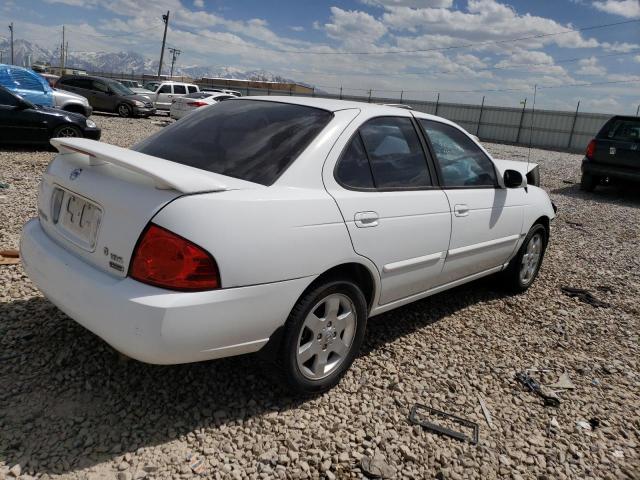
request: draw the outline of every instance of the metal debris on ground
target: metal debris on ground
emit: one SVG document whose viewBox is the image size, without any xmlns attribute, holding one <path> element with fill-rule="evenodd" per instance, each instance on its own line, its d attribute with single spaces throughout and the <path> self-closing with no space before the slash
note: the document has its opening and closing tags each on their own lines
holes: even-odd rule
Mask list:
<svg viewBox="0 0 640 480">
<path fill-rule="evenodd" d="M 9 184 L 8 183 L 0 182 L 0 189 L 7 189 L 9 188 Z"/>
<path fill-rule="evenodd" d="M 556 382 L 547 386 L 550 388 L 555 389 L 575 389 L 575 386 L 571 381 L 567 373 L 565 372 L 560 375 L 560 376 L 557 382 Z"/>
<path fill-rule="evenodd" d="M 562 182 L 565 184 L 575 184 L 575 182 L 571 180 L 563 180 Z"/>
<path fill-rule="evenodd" d="M 565 219 L 565 223 L 569 226 L 584 233 L 589 234 L 591 233 L 588 230 L 584 228 L 583 224 L 579 222 L 575 222 L 568 220 Z"/>
<path fill-rule="evenodd" d="M 475 445 L 478 443 L 479 433 L 479 428 L 478 424 L 469 420 L 420 404 L 415 404 L 412 408 L 409 417 L 410 422 L 421 426 L 436 433 L 444 435 L 460 440 L 469 442 Z M 427 416 L 429 415 L 434 416 L 454 424 L 471 429 L 472 433 L 470 437 L 464 433 L 429 421 L 423 418 L 418 418 L 421 416 Z"/>
<path fill-rule="evenodd" d="M 562 286 L 561 291 L 566 295 L 570 297 L 574 297 L 579 299 L 584 302 L 589 304 L 595 307 L 605 308 L 609 308 L 610 304 L 606 302 L 597 299 L 589 290 L 571 287 Z"/>
<path fill-rule="evenodd" d="M 0 265 L 14 265 L 20 263 L 20 258 L 19 251 L 15 249 L 10 249 L 6 250 L 0 250 Z"/>
<path fill-rule="evenodd" d="M 591 428 L 595 430 L 596 428 L 600 426 L 600 421 L 599 419 L 594 417 L 589 420 L 589 425 L 590 423 Z"/>
<path fill-rule="evenodd" d="M 196 458 L 190 465 L 191 470 L 196 474 L 199 475 L 203 474 L 205 472 L 206 466 L 203 459 L 198 459 Z"/>
<path fill-rule="evenodd" d="M 478 396 L 478 400 L 483 414 L 486 422 L 490 429 L 494 428 L 491 415 L 485 403 L 483 398 L 479 397 Z"/>
<path fill-rule="evenodd" d="M 528 389 L 532 392 L 541 397 L 544 401 L 544 406 L 551 406 L 556 407 L 560 405 L 560 401 L 558 397 L 549 393 L 549 392 L 544 391 L 539 382 L 538 382 L 526 372 L 518 372 L 516 375 L 516 379 Z"/>
</svg>

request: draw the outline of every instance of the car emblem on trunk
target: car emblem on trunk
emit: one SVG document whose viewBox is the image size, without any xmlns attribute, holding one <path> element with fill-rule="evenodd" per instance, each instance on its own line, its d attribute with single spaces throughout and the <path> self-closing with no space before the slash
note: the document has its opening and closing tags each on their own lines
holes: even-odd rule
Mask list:
<svg viewBox="0 0 640 480">
<path fill-rule="evenodd" d="M 74 180 L 81 174 L 82 170 L 82 168 L 76 168 L 70 173 L 69 178 L 69 179 L 73 181 Z"/>
</svg>

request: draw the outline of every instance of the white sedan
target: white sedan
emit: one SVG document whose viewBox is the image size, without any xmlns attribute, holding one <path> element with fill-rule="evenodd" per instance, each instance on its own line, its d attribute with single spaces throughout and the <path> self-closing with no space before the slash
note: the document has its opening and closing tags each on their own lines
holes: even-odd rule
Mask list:
<svg viewBox="0 0 640 480">
<path fill-rule="evenodd" d="M 177 120 L 196 109 L 205 106 L 213 105 L 224 100 L 236 98 L 236 96 L 225 93 L 215 92 L 194 92 L 181 97 L 178 97 L 173 100 L 170 109 L 170 117 Z"/>
<path fill-rule="evenodd" d="M 126 355 L 153 364 L 176 364 L 262 351 L 287 385 L 296 392 L 317 393 L 334 386 L 352 363 L 362 343 L 368 318 L 467 282 L 499 272 L 512 291 L 525 291 L 537 276 L 549 237 L 549 225 L 556 211 L 544 190 L 526 183 L 533 166 L 520 162 L 494 159 L 467 132 L 445 119 L 400 108 L 345 101 L 285 96 L 234 99 L 197 111 L 128 149 L 85 139 L 52 139 L 59 152 L 46 170 L 39 189 L 38 217 L 26 223 L 20 243 L 26 273 L 57 307 Z"/>
</svg>

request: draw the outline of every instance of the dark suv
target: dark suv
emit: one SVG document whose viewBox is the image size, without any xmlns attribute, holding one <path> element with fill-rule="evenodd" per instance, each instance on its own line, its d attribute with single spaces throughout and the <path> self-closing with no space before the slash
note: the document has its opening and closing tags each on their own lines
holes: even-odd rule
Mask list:
<svg viewBox="0 0 640 480">
<path fill-rule="evenodd" d="M 593 191 L 597 185 L 606 179 L 610 181 L 621 180 L 640 182 L 640 117 L 626 116 L 614 116 L 605 124 L 597 135 L 588 145 L 582 164 L 582 171 L 581 188 L 586 191 Z"/>
<path fill-rule="evenodd" d="M 147 117 L 155 113 L 155 108 L 147 97 L 137 95 L 127 87 L 112 79 L 82 75 L 68 75 L 60 78 L 56 83 L 56 87 L 79 94 L 87 98 L 93 110 L 118 113 L 121 117 L 140 116 Z"/>
</svg>

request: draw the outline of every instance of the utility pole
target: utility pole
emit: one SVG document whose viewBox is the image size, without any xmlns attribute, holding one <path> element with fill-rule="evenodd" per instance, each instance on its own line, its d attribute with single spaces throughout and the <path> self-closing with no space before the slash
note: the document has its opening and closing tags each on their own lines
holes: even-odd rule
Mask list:
<svg viewBox="0 0 640 480">
<path fill-rule="evenodd" d="M 173 77 L 174 68 L 175 62 L 177 58 L 181 53 L 181 50 L 171 47 L 167 49 L 172 53 L 172 57 L 171 70 L 170 76 Z"/>
<path fill-rule="evenodd" d="M 60 53 L 60 70 L 61 70 L 60 74 L 62 75 L 64 74 L 65 62 L 65 27 L 63 24 L 62 29 L 62 39 Z"/>
<path fill-rule="evenodd" d="M 65 67 L 66 67 L 68 60 L 68 49 L 69 43 L 67 40 L 65 47 Z"/>
<path fill-rule="evenodd" d="M 168 10 L 166 14 L 167 15 L 162 15 L 162 20 L 165 24 L 163 37 L 162 44 L 160 59 L 158 71 L 158 77 L 160 77 L 162 73 L 163 59 L 165 47 L 167 31 L 169 20 L 170 11 Z"/>
<path fill-rule="evenodd" d="M 14 62 L 14 31 L 13 22 L 11 22 L 11 23 L 8 27 L 10 31 L 11 52 L 11 63 L 13 66 Z"/>
</svg>

